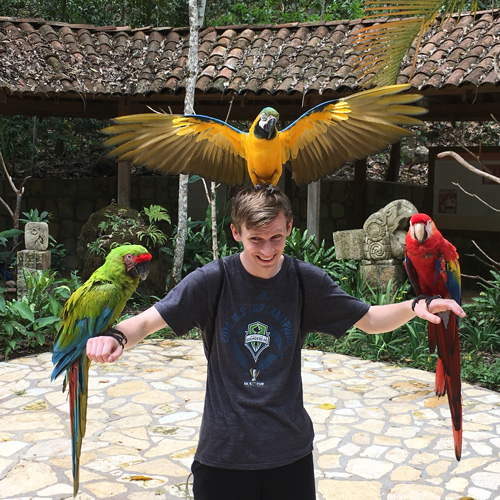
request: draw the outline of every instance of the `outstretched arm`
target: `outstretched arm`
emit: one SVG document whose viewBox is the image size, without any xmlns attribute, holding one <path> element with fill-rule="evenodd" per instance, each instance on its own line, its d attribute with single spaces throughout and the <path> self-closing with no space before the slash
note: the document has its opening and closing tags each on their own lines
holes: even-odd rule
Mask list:
<svg viewBox="0 0 500 500">
<path fill-rule="evenodd" d="M 137 315 L 127 319 L 117 324 L 115 328 L 123 333 L 127 337 L 126 349 L 132 347 L 148 335 L 157 331 L 167 325 L 155 307 L 150 307 L 149 309 Z M 90 360 L 97 362 L 114 362 L 120 357 L 123 351 L 117 340 L 112 337 L 106 336 L 100 336 L 89 339 L 86 346 L 86 353 Z"/>
<path fill-rule="evenodd" d="M 424 299 L 420 299 L 415 306 L 415 311 L 412 310 L 412 300 L 404 302 L 384 305 L 372 306 L 368 311 L 354 326 L 369 334 L 377 334 L 391 331 L 403 325 L 416 316 L 436 324 L 441 323 L 441 318 L 436 314 L 449 310 L 460 317 L 464 317 L 465 313 L 461 306 L 453 300 L 447 299 L 433 299 L 428 308 Z"/>
</svg>

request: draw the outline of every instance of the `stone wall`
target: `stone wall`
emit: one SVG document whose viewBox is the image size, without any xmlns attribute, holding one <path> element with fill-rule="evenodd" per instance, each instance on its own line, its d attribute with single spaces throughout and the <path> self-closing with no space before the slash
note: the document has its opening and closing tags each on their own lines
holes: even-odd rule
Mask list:
<svg viewBox="0 0 500 500">
<path fill-rule="evenodd" d="M 362 224 L 356 227 L 354 215 L 356 201 L 354 197 L 354 182 L 346 180 L 322 181 L 321 188 L 321 196 L 320 237 L 331 244 L 333 232 L 350 229 L 361 228 Z M 406 199 L 412 202 L 420 212 L 424 210 L 425 198 L 428 186 L 392 182 L 368 181 L 366 191 L 366 209 L 362 223 L 373 213 L 382 208 L 395 199 Z M 298 187 L 294 185 L 291 192 L 292 205 L 294 216 L 294 225 L 302 228 L 306 228 L 307 214 L 307 187 Z"/>
<path fill-rule="evenodd" d="M 68 254 L 65 264 L 68 270 L 76 268 L 76 246 L 81 229 L 92 213 L 110 204 L 117 196 L 117 177 L 58 179 L 33 179 L 28 181 L 22 200 L 22 213 L 31 209 L 45 210 L 53 214 L 53 219 L 50 223 L 50 232 L 57 242 L 63 244 Z M 332 232 L 356 228 L 354 220 L 355 201 L 354 196 L 354 182 L 346 180 L 322 181 L 321 192 L 321 217 L 320 238 L 326 240 L 327 245 L 333 244 Z M 173 176 L 147 176 L 131 177 L 131 207 L 139 211 L 153 204 L 159 204 L 167 209 L 173 221 L 177 221 L 177 202 L 178 180 Z M 367 206 L 364 221 L 369 216 L 395 199 L 406 199 L 412 202 L 420 212 L 424 209 L 427 190 L 426 186 L 377 181 L 368 181 L 366 195 Z M 474 260 L 466 255 L 475 252 L 470 240 L 475 239 L 495 260 L 500 260 L 496 234 L 482 233 L 445 232 L 445 236 L 457 246 L 461 259 L 463 273 L 475 274 L 482 271 Z M 307 217 L 307 188 L 293 185 L 291 192 L 295 226 L 305 229 Z M 190 217 L 194 220 L 204 219 L 207 205 L 202 184 L 198 182 L 190 185 Z M 13 206 L 14 198 L 7 180 L 0 180 L 0 196 Z M 0 203 L 0 231 L 12 227 L 12 221 L 5 208 Z M 20 181 L 16 179 L 16 185 L 20 186 Z"/>
<path fill-rule="evenodd" d="M 58 243 L 63 244 L 68 253 L 67 266 L 73 266 L 77 242 L 81 229 L 92 213 L 108 205 L 117 198 L 117 177 L 94 177 L 73 179 L 33 179 L 26 182 L 26 190 L 22 199 L 22 213 L 36 208 L 40 212 L 45 210 L 53 215 L 50 225 L 50 233 Z M 321 221 L 321 238 L 326 239 L 328 244 L 332 244 L 332 232 L 353 228 L 353 217 L 355 201 L 353 197 L 354 182 L 345 180 L 335 180 L 322 182 Z M 139 211 L 153 204 L 159 204 L 167 209 L 173 221 L 177 220 L 177 198 L 178 182 L 176 177 L 152 176 L 131 177 L 131 207 Z M 421 186 L 381 182 L 367 182 L 367 210 L 365 218 L 394 199 L 401 198 L 410 199 L 420 210 L 422 206 L 426 188 Z M 307 187 L 298 188 L 294 185 L 291 193 L 296 227 L 306 228 Z M 190 185 L 190 216 L 194 219 L 204 219 L 207 205 L 201 181 Z M 13 194 L 7 182 L 3 180 L 0 184 L 0 195 L 13 207 Z M 0 204 L 0 230 L 12 228 L 12 222 L 4 207 Z M 15 180 L 16 185 L 20 185 L 20 180 Z"/>
</svg>

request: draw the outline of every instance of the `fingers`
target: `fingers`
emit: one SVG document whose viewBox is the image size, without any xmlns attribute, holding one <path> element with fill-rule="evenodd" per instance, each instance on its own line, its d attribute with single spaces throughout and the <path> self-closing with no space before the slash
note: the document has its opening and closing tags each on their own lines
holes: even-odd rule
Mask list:
<svg viewBox="0 0 500 500">
<path fill-rule="evenodd" d="M 89 359 L 93 361 L 103 363 L 116 361 L 121 355 L 123 351 L 122 347 L 119 344 L 113 337 L 105 336 L 97 337 L 92 338 L 87 341 L 86 352 Z"/>
<path fill-rule="evenodd" d="M 454 300 L 450 299 L 436 299 L 429 303 L 428 309 L 431 313 L 435 313 L 442 312 L 449 310 L 456 314 L 457 316 L 461 317 L 465 317 L 465 312 L 461 306 Z"/>
<path fill-rule="evenodd" d="M 432 323 L 438 324 L 441 322 L 441 318 L 436 314 L 448 310 L 460 317 L 465 317 L 465 312 L 461 306 L 455 301 L 451 299 L 443 299 L 439 298 L 431 301 L 427 307 L 427 305 L 425 300 L 418 301 L 415 307 L 415 312 L 417 316 Z"/>
</svg>

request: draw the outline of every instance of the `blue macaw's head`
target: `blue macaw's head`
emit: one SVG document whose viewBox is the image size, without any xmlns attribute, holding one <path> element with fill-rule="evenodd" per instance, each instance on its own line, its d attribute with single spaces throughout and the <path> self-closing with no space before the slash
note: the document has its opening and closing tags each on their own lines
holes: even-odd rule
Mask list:
<svg viewBox="0 0 500 500">
<path fill-rule="evenodd" d="M 279 119 L 279 113 L 275 109 L 270 107 L 265 107 L 261 112 L 259 116 L 259 120 L 258 125 L 265 133 L 266 138 L 270 139 L 274 138 L 277 132 L 276 126 Z"/>
</svg>

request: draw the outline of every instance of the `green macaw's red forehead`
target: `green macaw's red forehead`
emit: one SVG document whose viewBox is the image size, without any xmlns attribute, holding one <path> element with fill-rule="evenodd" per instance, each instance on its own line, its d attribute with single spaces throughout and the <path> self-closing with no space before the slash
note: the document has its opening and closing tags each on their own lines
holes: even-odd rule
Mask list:
<svg viewBox="0 0 500 500">
<path fill-rule="evenodd" d="M 150 261 L 152 257 L 150 253 L 146 253 L 138 256 L 137 257 L 135 262 L 137 263 L 135 264 L 147 261 Z"/>
<path fill-rule="evenodd" d="M 430 219 L 431 218 L 427 215 L 423 213 L 418 213 L 414 215 L 413 215 L 410 220 L 411 224 L 416 224 L 420 223 L 427 224 L 427 223 Z"/>
</svg>

